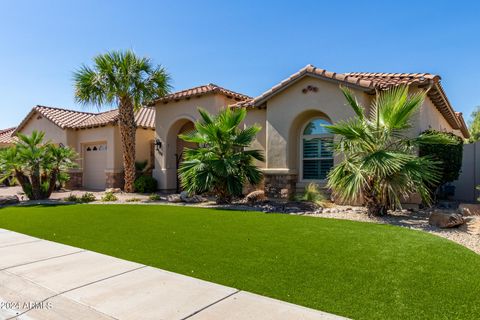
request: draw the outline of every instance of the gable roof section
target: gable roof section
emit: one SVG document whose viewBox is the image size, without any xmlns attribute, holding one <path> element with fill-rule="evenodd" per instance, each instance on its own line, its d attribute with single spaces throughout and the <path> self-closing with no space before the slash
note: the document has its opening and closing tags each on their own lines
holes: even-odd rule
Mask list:
<svg viewBox="0 0 480 320">
<path fill-rule="evenodd" d="M 111 124 L 114 125 L 118 122 L 118 109 L 114 109 L 106 112 L 95 114 L 94 116 L 87 119 L 81 123 L 75 126 L 74 128 L 89 128 Z M 155 129 L 155 108 L 151 107 L 143 107 L 135 113 L 135 121 L 138 127 L 146 129 Z"/>
<path fill-rule="evenodd" d="M 193 97 L 198 97 L 210 94 L 216 93 L 224 95 L 228 98 L 233 99 L 237 101 L 241 101 L 251 99 L 249 96 L 232 91 L 211 83 L 209 84 L 195 87 L 188 89 L 182 90 L 165 96 L 157 99 L 149 105 L 153 105 L 161 102 L 165 104 L 169 102 L 175 101 L 179 101 L 183 99 L 189 99 Z"/>
<path fill-rule="evenodd" d="M 400 85 L 414 85 L 428 89 L 428 96 L 442 115 L 453 128 L 461 130 L 465 137 L 469 136 L 467 128 L 461 114 L 457 115 L 453 109 L 440 83 L 441 78 L 440 76 L 427 73 L 365 73 L 361 72 L 351 73 L 337 73 L 314 67 L 313 65 L 308 65 L 257 97 L 236 103 L 233 107 L 251 107 L 256 108 L 261 107 L 273 96 L 284 90 L 304 77 L 308 76 L 334 82 L 359 89 L 373 94 L 377 90 L 385 90 L 392 87 Z"/>
<path fill-rule="evenodd" d="M 17 141 L 17 137 L 12 135 L 14 132 L 16 128 L 17 127 L 13 127 L 11 128 L 0 130 L 0 144 L 12 144 L 16 142 Z"/>
<path fill-rule="evenodd" d="M 118 109 L 108 111 L 99 113 L 93 113 L 77 111 L 60 108 L 41 106 L 35 106 L 12 133 L 14 134 L 22 129 L 31 119 L 37 113 L 50 121 L 62 129 L 82 129 L 98 127 L 98 126 L 113 125 L 117 124 L 118 120 Z M 136 126 L 147 129 L 155 129 L 155 109 L 151 107 L 144 107 L 135 113 Z"/>
</svg>

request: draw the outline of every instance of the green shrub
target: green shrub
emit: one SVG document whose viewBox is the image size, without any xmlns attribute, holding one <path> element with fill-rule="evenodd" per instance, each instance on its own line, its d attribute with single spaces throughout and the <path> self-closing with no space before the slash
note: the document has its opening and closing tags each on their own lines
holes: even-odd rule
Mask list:
<svg viewBox="0 0 480 320">
<path fill-rule="evenodd" d="M 77 195 L 70 193 L 71 194 L 67 197 L 63 199 L 68 202 L 82 203 L 86 203 L 96 201 L 96 198 L 94 194 L 92 193 L 86 192 L 80 197 L 77 196 Z"/>
<path fill-rule="evenodd" d="M 455 143 L 447 144 L 421 144 L 419 150 L 419 156 L 430 156 L 441 162 L 440 166 L 442 170 L 442 175 L 440 180 L 437 185 L 440 186 L 448 182 L 452 182 L 458 179 L 462 167 L 463 149 L 463 139 L 452 133 L 448 132 L 440 132 L 432 129 L 425 131 L 421 134 L 435 134 L 444 136 L 456 142 Z"/>
<path fill-rule="evenodd" d="M 87 192 L 83 194 L 80 199 L 82 201 L 80 202 L 86 203 L 96 201 L 96 198 L 94 194 L 92 193 Z"/>
<path fill-rule="evenodd" d="M 70 193 L 69 196 L 68 195 L 65 199 L 64 197 L 64 201 L 71 202 L 79 202 L 79 198 L 74 194 Z"/>
<path fill-rule="evenodd" d="M 154 201 L 159 201 L 161 200 L 161 196 L 155 193 L 153 193 L 149 195 L 149 200 Z"/>
<path fill-rule="evenodd" d="M 263 177 L 262 171 L 256 166 L 255 160 L 264 161 L 262 151 L 247 148 L 251 146 L 257 134 L 261 129 L 259 125 L 244 126 L 243 121 L 247 115 L 246 108 L 224 108 L 215 116 L 202 109 L 198 109 L 201 119 L 195 123 L 195 130 L 179 135 L 179 138 L 187 142 L 193 143 L 199 147 L 185 148 L 183 153 L 184 159 L 181 163 L 178 170 L 182 188 L 190 194 L 199 194 L 210 193 L 215 195 L 217 204 L 229 203 L 236 197 L 241 197 L 245 184 L 258 185 Z"/>
<path fill-rule="evenodd" d="M 104 196 L 101 199 L 101 201 L 107 202 L 110 201 L 117 201 L 118 199 L 116 195 L 114 193 L 110 192 L 106 192 Z"/>
<path fill-rule="evenodd" d="M 309 183 L 305 188 L 305 190 L 300 200 L 309 202 L 314 203 L 320 206 L 324 206 L 326 199 L 327 199 L 316 183 Z"/>
<path fill-rule="evenodd" d="M 142 200 L 140 198 L 132 197 L 134 198 L 129 198 L 124 201 L 128 202 L 138 202 Z"/>
<path fill-rule="evenodd" d="M 155 192 L 157 189 L 157 180 L 150 176 L 143 175 L 136 179 L 134 184 L 135 190 L 136 192 L 143 193 L 148 193 Z"/>
</svg>

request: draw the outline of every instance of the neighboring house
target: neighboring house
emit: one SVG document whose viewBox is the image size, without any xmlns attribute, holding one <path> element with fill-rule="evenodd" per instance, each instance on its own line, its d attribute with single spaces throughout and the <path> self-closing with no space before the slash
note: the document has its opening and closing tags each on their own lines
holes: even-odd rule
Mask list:
<svg viewBox="0 0 480 320">
<path fill-rule="evenodd" d="M 11 128 L 0 130 L 0 149 L 8 147 L 12 145 L 16 142 L 17 138 L 11 134 L 15 133 L 14 132 L 16 128 L 17 127 L 13 127 Z"/>
<path fill-rule="evenodd" d="M 97 113 L 82 112 L 64 109 L 41 106 L 35 106 L 20 124 L 12 133 L 14 135 L 19 132 L 25 134 L 30 134 L 35 130 L 45 132 L 45 139 L 57 144 L 73 148 L 79 155 L 79 168 L 71 171 L 70 176 L 69 187 L 74 188 L 103 189 L 111 187 L 123 187 L 123 164 L 121 144 L 118 123 L 118 109 Z M 153 147 L 155 108 L 142 108 L 136 114 L 137 131 L 136 136 L 136 157 L 138 161 L 148 161 L 151 166 L 153 162 Z"/>
<path fill-rule="evenodd" d="M 427 98 L 413 124 L 412 135 L 416 135 L 429 128 L 451 132 L 465 138 L 469 135 L 462 115 L 454 111 L 441 85 L 439 76 L 426 73 L 334 73 L 308 65 L 287 79 L 281 82 L 256 98 L 252 98 L 211 84 L 177 92 L 156 100 L 153 104 L 156 108 L 155 129 L 156 144 L 154 177 L 158 180 L 160 189 L 167 190 L 177 190 L 177 170 L 185 144 L 177 137 L 179 133 L 192 130 L 194 121 L 199 118 L 197 108 L 201 107 L 213 113 L 226 106 L 247 108 L 249 112 L 245 122 L 248 126 L 258 122 L 262 127 L 252 147 L 264 151 L 266 161 L 259 164 L 265 174 L 264 185 L 267 195 L 273 197 L 288 197 L 298 189 L 302 189 L 309 182 L 325 183 L 326 176 L 331 167 L 338 161 L 325 146 L 333 138 L 321 125 L 338 122 L 355 116 L 352 110 L 348 107 L 339 86 L 343 85 L 351 88 L 363 106 L 368 107 L 378 91 L 402 84 L 410 85 L 411 90 L 428 90 Z"/>
</svg>

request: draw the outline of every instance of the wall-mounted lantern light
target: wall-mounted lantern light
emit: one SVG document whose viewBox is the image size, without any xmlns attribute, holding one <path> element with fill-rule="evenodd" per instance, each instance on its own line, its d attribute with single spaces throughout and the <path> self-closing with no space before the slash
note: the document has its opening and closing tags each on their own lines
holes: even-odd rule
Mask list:
<svg viewBox="0 0 480 320">
<path fill-rule="evenodd" d="M 160 139 L 156 139 L 154 143 L 155 147 L 155 148 L 157 151 L 157 152 L 161 153 L 162 147 L 162 141 Z"/>
</svg>

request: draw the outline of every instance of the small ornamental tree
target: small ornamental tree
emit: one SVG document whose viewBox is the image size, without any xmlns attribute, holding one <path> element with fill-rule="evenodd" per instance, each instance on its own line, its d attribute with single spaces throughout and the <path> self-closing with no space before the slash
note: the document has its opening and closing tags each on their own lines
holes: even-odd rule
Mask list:
<svg viewBox="0 0 480 320">
<path fill-rule="evenodd" d="M 210 192 L 214 193 L 217 199 L 217 203 L 229 203 L 233 197 L 242 195 L 243 187 L 247 182 L 255 186 L 262 180 L 262 173 L 254 164 L 255 160 L 263 161 L 264 157 L 260 151 L 247 149 L 250 145 L 261 128 L 256 125 L 242 129 L 240 125 L 246 117 L 246 110 L 225 108 L 216 115 L 211 115 L 204 110 L 198 109 L 202 119 L 195 123 L 195 130 L 178 136 L 185 141 L 197 144 L 199 148 L 186 148 L 184 154 L 184 161 L 180 164 L 179 173 L 181 184 L 184 190 L 190 193 L 200 193 Z"/>
<path fill-rule="evenodd" d="M 441 135 L 450 139 L 455 142 L 451 144 L 424 144 L 419 147 L 419 156 L 428 156 L 440 162 L 439 167 L 441 170 L 441 176 L 438 182 L 432 187 L 434 189 L 447 183 L 457 180 L 461 171 L 463 155 L 463 139 L 452 133 L 446 132 L 441 132 L 434 130 L 426 130 L 421 134 L 432 134 Z"/>
<path fill-rule="evenodd" d="M 12 176 L 17 180 L 27 197 L 32 200 L 48 199 L 55 188 L 60 176 L 65 173 L 69 168 L 73 168 L 77 166 L 75 162 L 77 155 L 75 151 L 68 147 L 60 147 L 48 142 L 44 142 L 44 132 L 33 131 L 30 136 L 18 134 L 19 141 L 13 146 L 0 150 L 0 170 L 2 173 L 2 180 Z"/>
<path fill-rule="evenodd" d="M 480 106 L 477 106 L 471 114 L 469 123 L 468 124 L 469 129 L 470 137 L 468 140 L 468 142 L 472 143 L 477 141 L 480 140 Z"/>
</svg>

